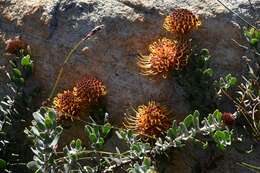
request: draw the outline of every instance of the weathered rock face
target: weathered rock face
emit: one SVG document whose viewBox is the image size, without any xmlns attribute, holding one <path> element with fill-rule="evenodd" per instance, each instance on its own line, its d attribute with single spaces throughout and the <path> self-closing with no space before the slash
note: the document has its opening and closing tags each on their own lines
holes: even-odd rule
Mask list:
<svg viewBox="0 0 260 173">
<path fill-rule="evenodd" d="M 10 1 L 1 1 L 0 5 L 1 15 L 0 32 L 7 38 L 17 34 L 22 35 L 23 39 L 31 46 L 33 56 L 36 64 L 35 75 L 35 80 L 39 80 L 44 91 L 43 97 L 47 97 L 66 55 L 73 46 L 77 42 L 89 31 L 95 26 L 99 24 L 105 24 L 105 29 L 94 38 L 86 42 L 84 46 L 88 47 L 87 51 L 78 51 L 65 67 L 65 71 L 59 85 L 59 90 L 71 87 L 76 80 L 80 78 L 83 74 L 88 73 L 96 76 L 104 81 L 108 88 L 107 104 L 113 120 L 119 123 L 123 116 L 123 112 L 131 105 L 135 106 L 153 99 L 162 102 L 172 108 L 176 115 L 183 115 L 187 114 L 189 110 L 189 106 L 183 98 L 181 88 L 175 84 L 173 79 L 161 80 L 152 80 L 139 74 L 139 71 L 136 65 L 136 58 L 139 53 L 146 53 L 148 44 L 159 37 L 167 34 L 162 30 L 163 15 L 167 14 L 171 9 L 178 7 L 188 8 L 196 13 L 200 14 L 203 21 L 203 27 L 197 32 L 193 34 L 194 42 L 202 48 L 208 48 L 215 59 L 213 64 L 217 66 L 219 71 L 231 71 L 239 72 L 240 66 L 239 60 L 242 55 L 242 50 L 238 49 L 231 39 L 240 40 L 240 35 L 239 31 L 230 21 L 233 17 L 218 3 L 210 3 L 201 1 L 181 1 L 173 3 L 169 1 L 126 1 L 112 0 L 106 1 L 102 0 L 98 1 L 85 0 L 71 1 L 55 1 L 45 0 L 17 1 L 14 0 Z M 239 4 L 231 7 L 235 10 Z"/>
<path fill-rule="evenodd" d="M 39 81 L 43 89 L 42 99 L 47 98 L 51 88 L 57 76 L 57 72 L 63 63 L 65 56 L 74 45 L 89 31 L 95 26 L 100 24 L 104 24 L 104 29 L 93 38 L 85 43 L 83 47 L 89 47 L 83 51 L 79 51 L 73 56 L 65 67 L 65 71 L 59 84 L 59 90 L 70 88 L 74 83 L 78 79 L 86 73 L 91 74 L 103 80 L 108 87 L 107 106 L 108 110 L 112 117 L 112 121 L 119 125 L 123 117 L 125 111 L 131 105 L 136 106 L 152 99 L 161 102 L 171 108 L 176 116 L 181 118 L 190 111 L 189 106 L 187 101 L 183 99 L 183 91 L 172 79 L 154 80 L 140 75 L 136 63 L 136 58 L 139 53 L 146 54 L 148 45 L 159 37 L 167 35 L 162 28 L 162 23 L 165 15 L 173 9 L 177 7 L 188 8 L 201 16 L 203 23 L 202 28 L 192 34 L 194 44 L 201 48 L 208 48 L 214 59 L 213 65 L 219 73 L 233 72 L 239 74 L 241 68 L 240 63 L 240 59 L 243 54 L 243 50 L 237 47 L 231 39 L 241 42 L 241 34 L 237 27 L 232 22 L 238 19 L 216 1 L 186 0 L 179 0 L 175 1 L 169 0 L 107 0 L 28 0 L 24 1 L 16 0 L 0 0 L 0 35 L 3 39 L 7 39 L 16 35 L 21 35 L 26 42 L 31 46 L 32 53 L 35 64 L 35 80 Z M 245 0 L 235 0 L 227 3 L 233 11 L 244 10 L 245 15 L 250 8 Z M 0 62 L 4 64 L 6 59 L 1 58 Z M 68 133 L 73 133 L 73 129 L 65 135 L 71 136 Z M 4 50 L 0 48 L 1 54 Z"/>
</svg>

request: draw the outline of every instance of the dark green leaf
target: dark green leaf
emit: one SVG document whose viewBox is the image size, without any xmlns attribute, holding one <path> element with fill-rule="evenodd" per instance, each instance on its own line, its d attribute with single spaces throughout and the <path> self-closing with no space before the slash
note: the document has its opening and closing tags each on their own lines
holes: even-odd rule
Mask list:
<svg viewBox="0 0 260 173">
<path fill-rule="evenodd" d="M 1 159 L 0 160 L 0 170 L 2 170 L 3 171 L 6 167 L 7 165 L 5 160 Z"/>
<path fill-rule="evenodd" d="M 213 70 L 210 68 L 208 68 L 204 70 L 203 73 L 203 74 L 208 76 L 211 77 L 213 76 Z"/>
<path fill-rule="evenodd" d="M 47 128 L 51 128 L 53 123 L 53 122 L 49 116 L 46 116 L 45 120 L 44 123 L 45 121 L 45 125 Z"/>
<path fill-rule="evenodd" d="M 89 136 L 89 138 L 92 143 L 96 143 L 97 141 L 97 136 L 93 133 L 92 132 Z"/>
<path fill-rule="evenodd" d="M 218 109 L 214 111 L 213 115 L 219 123 L 220 121 L 221 123 L 222 117 L 221 119 L 222 115 L 222 114 Z"/>
<path fill-rule="evenodd" d="M 145 157 L 143 161 L 143 165 L 147 167 L 151 166 L 151 159 L 147 157 Z"/>
<path fill-rule="evenodd" d="M 82 144 L 82 143 L 80 139 L 78 139 L 76 140 L 76 144 L 75 148 L 78 150 L 79 150 L 83 147 L 81 146 Z"/>
<path fill-rule="evenodd" d="M 258 44 L 259 40 L 260 39 L 254 38 L 253 37 L 250 41 L 250 44 L 254 46 L 256 46 Z"/>
<path fill-rule="evenodd" d="M 12 72 L 13 70 L 13 75 L 17 78 L 23 77 L 22 76 L 22 75 L 21 71 L 17 68 L 13 68 Z"/>
<path fill-rule="evenodd" d="M 110 123 L 105 123 L 107 124 L 103 125 L 102 130 L 102 134 L 103 132 L 104 136 L 108 136 L 107 135 L 110 131 L 112 127 Z"/>
<path fill-rule="evenodd" d="M 190 128 L 193 124 L 193 114 L 192 116 L 191 114 L 187 116 L 183 121 L 183 123 L 187 126 L 185 127 Z"/>
</svg>

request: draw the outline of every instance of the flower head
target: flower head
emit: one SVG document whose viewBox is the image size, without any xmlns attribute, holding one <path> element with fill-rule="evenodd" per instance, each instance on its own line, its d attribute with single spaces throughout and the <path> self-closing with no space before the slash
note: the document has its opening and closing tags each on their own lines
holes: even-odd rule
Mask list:
<svg viewBox="0 0 260 173">
<path fill-rule="evenodd" d="M 169 118 L 169 113 L 165 107 L 161 106 L 155 102 L 151 100 L 147 105 L 143 105 L 139 106 L 135 112 L 136 114 L 137 115 L 133 116 L 128 115 L 125 120 L 125 127 L 132 129 L 142 137 L 146 138 L 147 136 L 156 137 L 160 136 L 161 134 L 170 128 L 171 124 L 171 122 Z"/>
<path fill-rule="evenodd" d="M 76 98 L 80 100 L 80 102 L 84 105 L 89 105 L 98 101 L 98 100 L 101 96 L 105 96 L 107 92 L 106 90 L 106 86 L 104 85 L 102 81 L 99 80 L 94 77 L 89 75 L 85 75 L 82 79 L 78 81 L 73 89 L 73 93 Z"/>
<path fill-rule="evenodd" d="M 60 93 L 54 98 L 53 103 L 54 107 L 58 113 L 58 119 L 66 119 L 70 118 L 72 120 L 78 117 L 81 109 L 80 106 L 80 105 L 77 99 L 73 94 L 71 91 L 65 91 L 62 93 Z"/>
<path fill-rule="evenodd" d="M 168 31 L 174 33 L 180 34 L 184 34 L 188 33 L 193 30 L 198 28 L 201 24 L 201 22 L 197 16 L 196 16 L 190 11 L 186 9 L 177 9 L 173 11 L 171 15 L 167 16 L 164 21 L 163 27 Z"/>
<path fill-rule="evenodd" d="M 142 74 L 147 75 L 154 75 L 161 74 L 165 75 L 166 74 L 171 70 L 176 69 L 174 70 L 179 70 L 186 66 L 188 62 L 188 58 L 190 54 L 191 50 L 191 47 L 190 42 L 185 39 L 175 40 L 171 40 L 166 38 L 162 38 L 155 42 L 150 45 L 149 44 L 149 48 L 150 54 L 147 56 L 141 56 L 138 60 L 137 65 L 141 68 Z"/>
<path fill-rule="evenodd" d="M 225 112 L 223 113 L 222 114 L 222 119 L 225 125 L 233 125 L 235 121 L 236 117 L 231 113 L 229 112 Z"/>
<path fill-rule="evenodd" d="M 7 39 L 9 40 L 5 41 L 6 46 L 5 49 L 6 52 L 12 54 L 18 54 L 21 49 L 22 49 L 26 50 L 27 48 L 27 44 L 21 39 L 22 38 L 18 36 L 11 39 Z"/>
</svg>

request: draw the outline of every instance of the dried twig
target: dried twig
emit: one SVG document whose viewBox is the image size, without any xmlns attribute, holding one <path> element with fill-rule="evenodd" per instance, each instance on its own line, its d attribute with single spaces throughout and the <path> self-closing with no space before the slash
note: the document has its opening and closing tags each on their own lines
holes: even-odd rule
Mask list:
<svg viewBox="0 0 260 173">
<path fill-rule="evenodd" d="M 103 28 L 103 25 L 100 25 L 98 26 L 93 29 L 82 39 L 71 49 L 67 56 L 66 56 L 61 68 L 60 69 L 56 80 L 55 81 L 54 86 L 53 84 L 52 90 L 48 98 L 49 102 L 50 101 L 54 94 L 60 79 L 64 70 L 64 67 L 67 63 L 71 57 L 73 53 L 77 50 L 82 43 L 94 35 Z"/>
<path fill-rule="evenodd" d="M 231 9 L 221 1 L 220 0 L 216 0 L 229 11 L 234 14 L 240 19 L 247 24 L 253 28 L 258 29 L 253 25 L 251 24 L 237 13 Z"/>
<path fill-rule="evenodd" d="M 234 39 L 231 39 L 235 44 L 242 48 L 246 50 L 249 50 L 249 47 L 246 46 L 239 43 Z M 260 56 L 260 53 L 255 50 L 253 50 L 253 54 L 254 53 L 258 56 Z"/>
</svg>

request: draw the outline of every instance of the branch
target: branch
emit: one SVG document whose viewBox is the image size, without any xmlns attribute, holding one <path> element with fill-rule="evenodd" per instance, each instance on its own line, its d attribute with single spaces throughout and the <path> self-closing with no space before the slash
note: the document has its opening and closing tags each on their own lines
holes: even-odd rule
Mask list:
<svg viewBox="0 0 260 173">
<path fill-rule="evenodd" d="M 60 69 L 58 75 L 51 92 L 48 98 L 48 101 L 50 101 L 54 94 L 57 87 L 59 81 L 62 75 L 64 68 L 64 67 L 67 63 L 71 57 L 73 53 L 77 50 L 82 43 L 94 35 L 103 28 L 103 25 L 100 25 L 98 26 L 93 29 L 88 33 L 87 33 L 85 37 L 80 40 L 70 51 L 67 56 L 66 56 L 61 68 Z"/>
<path fill-rule="evenodd" d="M 166 151 L 168 149 L 176 146 L 177 141 L 186 141 L 192 138 L 194 133 L 191 129 L 190 131 L 187 131 L 186 135 L 183 133 L 181 133 L 181 135 L 177 137 L 173 140 L 167 145 L 163 147 L 162 147 L 157 145 L 157 146 L 152 149 L 147 151 L 146 154 L 152 156 L 154 156 L 160 154 L 161 151 Z M 140 160 L 140 157 L 136 156 L 137 157 L 127 159 L 120 162 L 121 163 L 116 163 L 110 166 L 104 170 L 104 173 L 113 172 L 113 170 L 124 165 L 129 164 L 136 161 Z M 218 123 L 213 124 L 208 126 L 206 125 L 196 131 L 197 133 L 195 134 L 201 133 L 205 133 L 210 131 L 214 131 L 218 130 L 223 129 L 223 128 L 222 124 Z M 163 148 L 163 150 L 161 149 Z"/>
<path fill-rule="evenodd" d="M 237 13 L 236 12 L 232 10 L 222 2 L 220 0 L 216 0 L 229 11 L 237 16 L 237 17 L 250 26 L 256 29 L 258 29 L 253 25 L 251 24 Z"/>
</svg>

